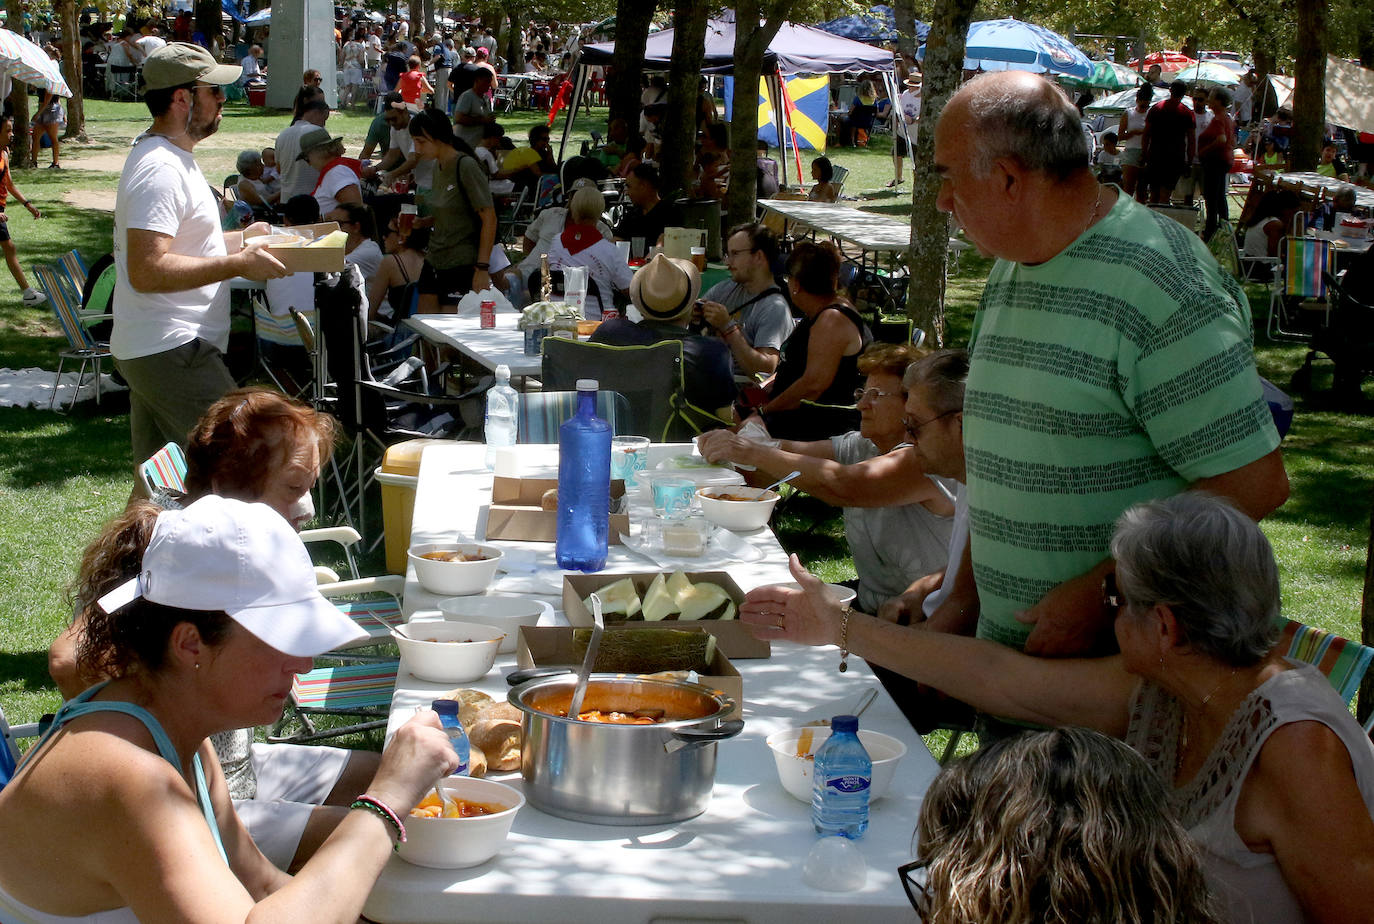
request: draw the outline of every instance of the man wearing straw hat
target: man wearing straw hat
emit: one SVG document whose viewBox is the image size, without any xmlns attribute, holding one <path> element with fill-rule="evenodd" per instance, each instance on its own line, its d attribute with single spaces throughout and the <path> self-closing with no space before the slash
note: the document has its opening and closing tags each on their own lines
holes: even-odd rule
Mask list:
<svg viewBox="0 0 1374 924">
<path fill-rule="evenodd" d="M 630 298 L 644 320 L 634 322 L 621 318 L 603 322 L 591 337 L 591 342 L 619 346 L 652 344 L 674 339 L 683 341 L 684 382 L 687 401 L 697 407 L 710 412 L 729 407 L 735 399 L 734 371 L 729 348 L 720 339 L 690 334 L 688 327 L 700 290 L 701 280 L 696 266 L 688 260 L 671 258 L 658 254 L 635 273 L 629 288 Z"/>
<path fill-rule="evenodd" d="M 111 346 L 116 365 L 130 387 L 132 446 L 136 462 L 147 458 L 169 441 L 183 442 L 192 426 L 213 402 L 237 385 L 221 356 L 228 346 L 230 319 L 227 289 L 220 283 L 240 275 L 261 281 L 286 275 L 286 268 L 259 244 L 250 244 L 230 255 L 221 229 L 219 209 L 210 187 L 191 154 L 197 144 L 217 131 L 225 98 L 224 86 L 240 79 L 241 66 L 218 64 L 205 48 L 185 43 L 171 43 L 151 53 L 144 66 L 145 101 L 154 120 L 151 128 L 136 139 L 123 169 L 117 191 L 113 245 L 116 269 Z"/>
</svg>

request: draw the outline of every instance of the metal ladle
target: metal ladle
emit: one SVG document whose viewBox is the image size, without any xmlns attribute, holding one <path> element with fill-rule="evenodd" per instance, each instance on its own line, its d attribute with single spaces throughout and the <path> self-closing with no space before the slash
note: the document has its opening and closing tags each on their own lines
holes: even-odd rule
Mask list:
<svg viewBox="0 0 1374 924">
<path fill-rule="evenodd" d="M 568 709 L 568 718 L 575 721 L 579 715 L 604 629 L 604 622 L 602 612 L 602 602 L 597 594 L 593 592 L 590 596 L 593 621 L 593 628 L 584 659 L 578 673 L 578 679 Z"/>
</svg>

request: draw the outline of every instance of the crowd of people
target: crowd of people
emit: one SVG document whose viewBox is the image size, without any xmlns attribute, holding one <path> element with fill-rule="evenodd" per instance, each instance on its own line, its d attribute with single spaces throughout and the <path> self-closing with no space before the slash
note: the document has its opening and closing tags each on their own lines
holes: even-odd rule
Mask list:
<svg viewBox="0 0 1374 924">
<path fill-rule="evenodd" d="M 1321 674 L 1276 653 L 1280 590 L 1274 555 L 1257 523 L 1286 501 L 1289 482 L 1255 364 L 1248 299 L 1197 237 L 1135 199 L 1166 201 L 1182 178 L 1213 207 L 1235 137 L 1229 98 L 1172 84 L 1169 101 L 1151 107 L 1148 88 L 1117 131 L 1123 187 L 1098 182 L 1078 109 L 1056 85 L 1024 71 L 977 75 L 952 96 L 933 131 L 940 206 L 994 262 L 966 351 L 879 342 L 840 284 L 843 255 L 833 244 L 783 241 L 765 224 L 745 222 L 724 234 L 728 279 L 704 291 L 698 266 L 653 250 L 683 220 L 654 167 L 665 85 L 649 80 L 638 132 L 622 121 L 576 167 L 625 178 L 625 208 L 612 220 L 596 177 L 556 163 L 545 125 L 514 149 L 489 106 L 494 72 L 478 63 L 470 85 L 437 77 L 411 47 L 357 156 L 328 127 L 330 109 L 308 72 L 275 145 L 239 154 L 239 196 L 261 219 L 339 222 L 367 284 L 369 316 L 453 310 L 463 295 L 497 285 L 522 304 L 539 261 L 588 270 L 595 342 L 623 346 L 681 340 L 686 398 L 721 421 L 697 441 L 704 458 L 748 467 L 759 484 L 796 471 L 795 486 L 840 510 L 857 575 L 855 603 L 842 606 L 793 558 L 798 586 L 752 590 L 740 614 L 760 637 L 835 647 L 869 661 L 915 725 L 975 712 L 982 751 L 944 771 L 925 799 L 903 884 L 925 921 L 1153 920 L 1236 921 L 1358 920 L 1374 896 L 1374 748 Z M 319 595 L 297 530 L 313 515 L 308 493 L 334 447 L 329 417 L 266 389 L 237 390 L 223 359 L 230 327 L 225 279 L 262 279 L 275 312 L 315 295 L 257 242 L 226 251 L 220 209 L 193 155 L 220 123 L 226 88 L 247 72 L 188 42 L 152 49 L 141 66 L 152 126 L 133 143 L 116 193 L 113 355 L 130 388 L 132 456 L 140 461 L 171 440 L 187 446 L 187 494 L 134 501 L 88 547 L 74 591 L 74 623 L 51 647 L 49 668 L 68 701 L 0 797 L 0 909 L 28 918 L 123 920 L 204 910 L 293 920 L 355 917 L 402 828 L 398 820 L 455 761 L 434 715 L 423 712 L 402 727 L 383 755 L 251 744 L 251 728 L 277 718 L 293 675 L 358 631 Z M 546 176 L 569 187 L 521 231 L 524 254 L 508 254 L 498 238 L 497 201 L 542 187 Z M 696 179 L 710 193 L 728 184 L 729 132 L 701 105 Z M 344 68 L 374 69 L 371 24 L 340 33 Z M 1275 202 L 1254 237 L 1267 250 L 1288 205 Z M 829 160 L 816 159 L 817 189 L 830 185 Z M 412 44 L 398 21 L 391 46 Z"/>
</svg>

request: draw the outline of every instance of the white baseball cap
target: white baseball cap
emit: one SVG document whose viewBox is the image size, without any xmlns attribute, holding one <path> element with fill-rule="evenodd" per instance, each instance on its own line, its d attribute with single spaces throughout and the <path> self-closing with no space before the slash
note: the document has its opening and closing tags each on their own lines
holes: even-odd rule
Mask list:
<svg viewBox="0 0 1374 924">
<path fill-rule="evenodd" d="M 110 613 L 140 597 L 159 604 L 193 610 L 222 611 L 263 642 L 284 654 L 309 658 L 369 636 L 318 592 L 313 566 L 299 536 L 279 513 L 266 505 L 208 495 L 182 509 L 160 512 L 148 547 L 144 553 L 141 574 L 103 596 L 98 606 Z"/>
</svg>

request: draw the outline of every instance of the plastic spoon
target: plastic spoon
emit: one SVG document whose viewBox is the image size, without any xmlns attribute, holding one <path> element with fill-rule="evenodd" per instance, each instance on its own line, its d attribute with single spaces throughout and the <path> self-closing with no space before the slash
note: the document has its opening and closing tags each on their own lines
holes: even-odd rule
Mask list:
<svg viewBox="0 0 1374 924">
<path fill-rule="evenodd" d="M 768 492 L 774 490 L 783 484 L 788 482 L 801 474 L 800 470 L 796 470 L 772 483 L 761 491 L 759 497 L 761 497 Z"/>
</svg>

